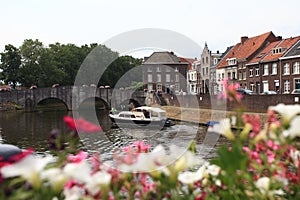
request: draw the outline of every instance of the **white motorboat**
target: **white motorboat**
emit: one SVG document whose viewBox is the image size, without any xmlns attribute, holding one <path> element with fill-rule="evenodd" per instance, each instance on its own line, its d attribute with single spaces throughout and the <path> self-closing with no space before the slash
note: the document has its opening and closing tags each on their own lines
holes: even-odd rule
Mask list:
<svg viewBox="0 0 300 200">
<path fill-rule="evenodd" d="M 154 107 L 143 106 L 135 108 L 133 110 L 129 111 L 122 111 L 118 113 L 113 113 L 109 114 L 110 120 L 118 126 L 119 124 L 134 125 L 146 125 L 163 126 L 161 127 L 167 126 L 171 126 L 172 122 L 167 118 L 166 111 L 160 108 Z"/>
</svg>

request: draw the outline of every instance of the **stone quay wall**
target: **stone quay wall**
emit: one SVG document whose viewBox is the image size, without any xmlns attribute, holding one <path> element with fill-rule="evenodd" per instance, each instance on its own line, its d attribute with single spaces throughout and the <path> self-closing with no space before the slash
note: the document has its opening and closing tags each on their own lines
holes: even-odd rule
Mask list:
<svg viewBox="0 0 300 200">
<path fill-rule="evenodd" d="M 167 111 L 168 118 L 175 120 L 189 122 L 194 123 L 205 124 L 209 121 L 218 121 L 225 118 L 237 115 L 236 111 L 239 107 L 243 109 L 244 113 L 251 114 L 257 114 L 260 118 L 263 123 L 267 121 L 267 115 L 266 113 L 269 106 L 274 106 L 280 103 L 289 104 L 300 104 L 300 95 L 283 94 L 273 95 L 244 95 L 241 102 L 241 105 L 237 105 L 236 103 L 229 101 L 225 101 L 219 100 L 217 96 L 203 95 L 177 95 L 163 94 L 160 96 L 165 104 L 165 105 L 161 107 Z M 159 101 L 154 97 L 153 103 L 158 105 Z"/>
<path fill-rule="evenodd" d="M 226 102 L 224 101 L 226 105 L 223 105 L 216 95 L 212 95 L 207 94 L 203 95 L 177 95 L 163 94 L 161 95 L 166 105 L 171 106 L 183 107 L 192 108 L 209 109 L 224 110 L 224 107 L 228 111 L 234 111 L 240 106 L 235 103 L 227 100 Z M 300 104 L 300 94 L 279 94 L 275 95 L 244 95 L 241 102 L 242 106 L 246 112 L 265 113 L 269 106 L 274 106 L 280 103 L 287 104 Z"/>
</svg>

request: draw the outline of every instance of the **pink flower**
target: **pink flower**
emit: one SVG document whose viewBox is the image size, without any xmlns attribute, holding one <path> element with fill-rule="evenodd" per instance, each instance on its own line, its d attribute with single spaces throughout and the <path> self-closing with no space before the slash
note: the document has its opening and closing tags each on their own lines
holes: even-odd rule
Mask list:
<svg viewBox="0 0 300 200">
<path fill-rule="evenodd" d="M 149 150 L 151 146 L 152 145 L 145 145 L 144 141 L 135 141 L 131 146 L 138 148 L 136 149 L 136 153 L 147 153 Z"/>
<path fill-rule="evenodd" d="M 268 150 L 267 152 L 268 158 L 267 157 L 267 161 L 270 165 L 275 159 L 275 157 L 276 155 L 272 152 Z"/>
<path fill-rule="evenodd" d="M 102 129 L 101 127 L 94 124 L 90 122 L 83 119 L 84 118 L 73 119 L 72 117 L 66 116 L 65 115 L 64 120 L 65 122 L 70 129 L 76 131 L 88 133 L 92 133 L 102 131 Z"/>
<path fill-rule="evenodd" d="M 73 156 L 75 155 L 71 154 L 68 156 L 68 161 L 72 163 L 80 163 L 80 162 L 88 157 L 88 153 L 83 151 L 80 151 L 77 155 Z"/>
<path fill-rule="evenodd" d="M 100 170 L 101 162 L 100 158 L 99 153 L 94 153 L 91 158 L 90 160 L 93 167 L 93 171 L 92 174 L 93 174 L 99 171 Z"/>
<path fill-rule="evenodd" d="M 267 146 L 271 149 L 277 151 L 275 150 L 279 150 L 279 145 L 276 145 L 272 140 L 268 140 L 267 142 Z"/>
<path fill-rule="evenodd" d="M 248 123 L 251 125 L 252 131 L 249 136 L 251 138 L 252 138 L 259 134 L 261 130 L 261 122 L 259 117 L 256 113 L 255 115 L 243 114 L 243 121 L 245 124 Z"/>
<path fill-rule="evenodd" d="M 236 91 L 241 86 L 238 83 L 228 84 L 228 79 L 224 79 L 223 78 L 222 83 L 224 90 L 218 97 L 219 98 L 228 99 L 230 101 L 237 101 L 235 102 L 240 103 L 242 98 L 242 95 Z"/>
</svg>

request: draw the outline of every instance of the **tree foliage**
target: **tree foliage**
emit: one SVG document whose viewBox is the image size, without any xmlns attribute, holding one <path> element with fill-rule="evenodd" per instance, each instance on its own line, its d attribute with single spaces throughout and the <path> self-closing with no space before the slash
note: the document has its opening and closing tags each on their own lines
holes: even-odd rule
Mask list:
<svg viewBox="0 0 300 200">
<path fill-rule="evenodd" d="M 21 56 L 19 50 L 15 47 L 13 45 L 9 44 L 10 45 L 6 45 L 5 48 L 4 52 L 0 54 L 1 56 L 1 61 L 0 68 L 2 71 L 1 77 L 5 83 L 6 84 L 10 84 L 14 86 L 16 86 L 17 82 L 19 82 L 20 75 L 19 72 L 18 73 L 21 63 Z"/>
<path fill-rule="evenodd" d="M 50 87 L 54 84 L 65 85 L 73 85 L 78 78 L 77 84 L 83 85 L 108 85 L 112 87 L 118 83 L 121 87 L 128 87 L 134 82 L 140 82 L 142 78 L 140 68 L 138 67 L 141 63 L 141 59 L 136 59 L 130 56 L 122 56 L 103 45 L 99 45 L 96 43 L 88 45 L 77 46 L 73 44 L 63 44 L 57 43 L 51 44 L 47 47 L 39 40 L 26 39 L 18 49 L 12 45 L 6 45 L 4 52 L 1 53 L 1 61 L 0 68 L 2 71 L 0 78 L 7 84 L 14 85 L 19 84 L 23 86 L 28 87 L 35 85 L 39 87 Z M 126 73 L 126 78 L 120 78 Z"/>
</svg>

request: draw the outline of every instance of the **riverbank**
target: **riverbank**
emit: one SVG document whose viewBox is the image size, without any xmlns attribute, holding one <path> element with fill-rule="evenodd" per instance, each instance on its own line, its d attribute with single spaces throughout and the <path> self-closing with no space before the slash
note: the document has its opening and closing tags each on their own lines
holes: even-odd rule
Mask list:
<svg viewBox="0 0 300 200">
<path fill-rule="evenodd" d="M 193 108 L 182 107 L 168 106 L 162 106 L 162 110 L 163 108 L 167 113 L 167 117 L 170 119 L 178 121 L 182 121 L 204 125 L 208 122 L 211 121 L 220 121 L 220 120 L 225 118 L 229 118 L 232 116 L 236 116 L 236 112 L 232 111 L 214 110 L 207 109 Z M 267 117 L 268 117 L 266 113 L 262 113 L 244 112 L 251 115 L 258 114 L 262 122 L 263 123 L 267 121 Z"/>
<path fill-rule="evenodd" d="M 22 109 L 21 106 L 18 105 L 14 103 L 10 102 L 6 102 L 4 103 L 0 103 L 0 111 L 11 111 L 20 110 Z"/>
</svg>

